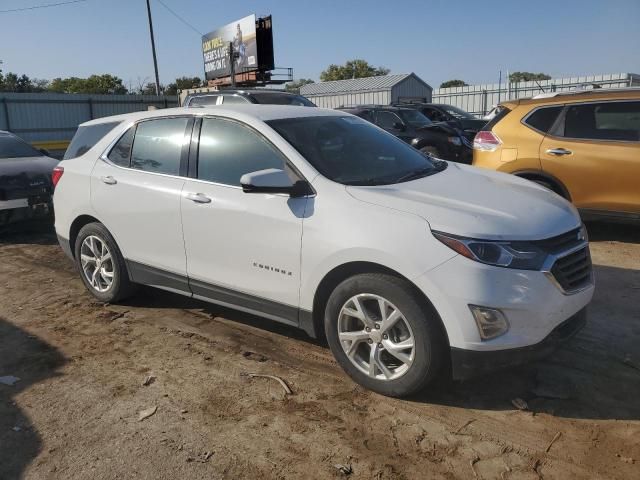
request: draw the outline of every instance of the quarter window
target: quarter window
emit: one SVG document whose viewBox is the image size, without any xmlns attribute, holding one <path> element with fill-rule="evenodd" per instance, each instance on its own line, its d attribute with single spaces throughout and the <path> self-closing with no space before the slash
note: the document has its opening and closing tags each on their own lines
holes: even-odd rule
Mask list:
<svg viewBox="0 0 640 480">
<path fill-rule="evenodd" d="M 116 165 L 124 167 L 129 167 L 130 165 L 131 150 L 132 148 L 135 130 L 135 126 L 128 129 L 115 145 L 112 149 L 108 156 L 109 160 Z"/>
<path fill-rule="evenodd" d="M 198 178 L 205 180 L 228 185 L 239 186 L 242 175 L 252 172 L 272 168 L 285 169 L 285 161 L 281 154 L 263 137 L 249 128 L 237 122 L 224 119 L 204 118 L 202 124 L 199 142 L 198 167 Z"/>
<path fill-rule="evenodd" d="M 223 98 L 223 104 L 247 104 L 248 102 L 247 100 L 242 97 L 238 95 L 224 95 Z"/>
<path fill-rule="evenodd" d="M 553 125 L 559 114 L 562 110 L 564 106 L 554 106 L 552 107 L 539 108 L 529 115 L 524 121 L 526 124 L 535 129 L 546 134 Z"/>
<path fill-rule="evenodd" d="M 218 95 L 207 95 L 205 96 L 199 96 L 193 97 L 189 103 L 189 106 L 207 106 L 216 105 L 218 100 Z"/>
<path fill-rule="evenodd" d="M 179 175 L 182 147 L 189 141 L 189 137 L 186 133 L 186 129 L 189 119 L 185 117 L 169 118 L 145 121 L 138 124 L 132 149 L 131 160 L 132 168 L 151 172 L 175 175 Z"/>
<path fill-rule="evenodd" d="M 576 105 L 572 105 L 567 108 L 565 117 L 564 136 L 570 138 L 602 140 L 633 141 L 640 141 L 640 102 L 605 102 Z"/>
</svg>

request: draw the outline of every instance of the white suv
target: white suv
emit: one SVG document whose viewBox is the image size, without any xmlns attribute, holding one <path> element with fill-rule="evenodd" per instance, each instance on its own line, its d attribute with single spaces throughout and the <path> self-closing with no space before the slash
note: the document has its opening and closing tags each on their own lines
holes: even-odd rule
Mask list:
<svg viewBox="0 0 640 480">
<path fill-rule="evenodd" d="M 103 302 L 115 302 L 131 294 L 134 284 L 145 284 L 249 312 L 304 329 L 311 337 L 325 337 L 338 362 L 355 381 L 384 395 L 403 396 L 421 389 L 443 372 L 462 379 L 474 373 L 526 361 L 551 349 L 585 324 L 585 309 L 594 291 L 588 243 L 577 212 L 566 200 L 535 184 L 517 177 L 433 159 L 362 119 L 334 110 L 264 105 L 237 105 L 134 113 L 91 121 L 80 126 L 64 159 L 54 171 L 56 228 L 61 246 L 74 261 L 88 290 Z"/>
</svg>

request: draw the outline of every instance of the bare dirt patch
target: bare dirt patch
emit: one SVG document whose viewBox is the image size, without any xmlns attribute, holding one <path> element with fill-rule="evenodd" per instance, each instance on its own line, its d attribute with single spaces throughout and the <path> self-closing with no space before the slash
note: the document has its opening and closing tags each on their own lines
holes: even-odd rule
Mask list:
<svg viewBox="0 0 640 480">
<path fill-rule="evenodd" d="M 101 305 L 91 298 L 49 231 L 3 232 L 0 241 L 0 376 L 11 375 L 21 378 L 14 386 L 0 385 L 0 479 L 34 479 L 313 478 L 395 479 L 434 478 L 637 478 L 640 465 L 640 237 L 636 227 L 589 225 L 598 286 L 586 328 L 561 350 L 543 362 L 457 385 L 446 392 L 427 392 L 408 400 L 389 399 L 359 388 L 342 373 L 326 347 L 308 339 L 304 334 L 264 319 L 146 288 L 125 305 Z M 247 373 L 273 374 L 285 380 L 294 393 L 289 396 L 277 381 Z M 517 410 L 511 400 L 524 399 L 530 410 Z M 140 412 L 156 407 L 155 413 L 140 421 Z"/>
</svg>

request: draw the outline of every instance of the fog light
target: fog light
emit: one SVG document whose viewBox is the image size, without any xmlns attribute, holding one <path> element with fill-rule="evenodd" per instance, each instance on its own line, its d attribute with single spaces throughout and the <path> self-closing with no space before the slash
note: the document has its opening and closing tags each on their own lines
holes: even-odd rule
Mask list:
<svg viewBox="0 0 640 480">
<path fill-rule="evenodd" d="M 505 315 L 500 310 L 481 306 L 469 305 L 471 311 L 476 322 L 480 335 L 483 340 L 487 340 L 495 338 L 507 332 L 509 328 L 509 324 Z"/>
</svg>

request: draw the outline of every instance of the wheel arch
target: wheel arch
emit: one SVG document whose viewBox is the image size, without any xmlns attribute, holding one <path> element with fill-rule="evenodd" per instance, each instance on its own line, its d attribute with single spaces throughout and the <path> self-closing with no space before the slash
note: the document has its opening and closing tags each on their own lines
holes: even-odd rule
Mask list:
<svg viewBox="0 0 640 480">
<path fill-rule="evenodd" d="M 421 301 L 424 307 L 433 313 L 440 327 L 443 337 L 449 346 L 450 344 L 446 328 L 438 312 L 426 294 L 419 289 L 416 284 L 409 279 L 393 269 L 377 263 L 365 261 L 353 261 L 339 265 L 328 271 L 319 283 L 314 295 L 311 316 L 310 328 L 304 328 L 311 335 L 324 341 L 324 308 L 332 292 L 340 283 L 348 278 L 358 274 L 369 273 L 381 273 L 390 275 L 399 278 L 406 282 Z"/>
<path fill-rule="evenodd" d="M 90 223 L 102 223 L 96 218 L 90 215 L 83 214 L 75 218 L 71 224 L 69 231 L 69 243 L 72 256 L 75 258 L 75 245 L 77 237 L 81 229 L 86 225 Z"/>
<path fill-rule="evenodd" d="M 532 181 L 540 180 L 549 183 L 554 187 L 554 192 L 571 202 L 571 196 L 565 185 L 556 177 L 543 171 L 537 170 L 522 170 L 520 171 L 513 172 L 513 175 Z"/>
</svg>

